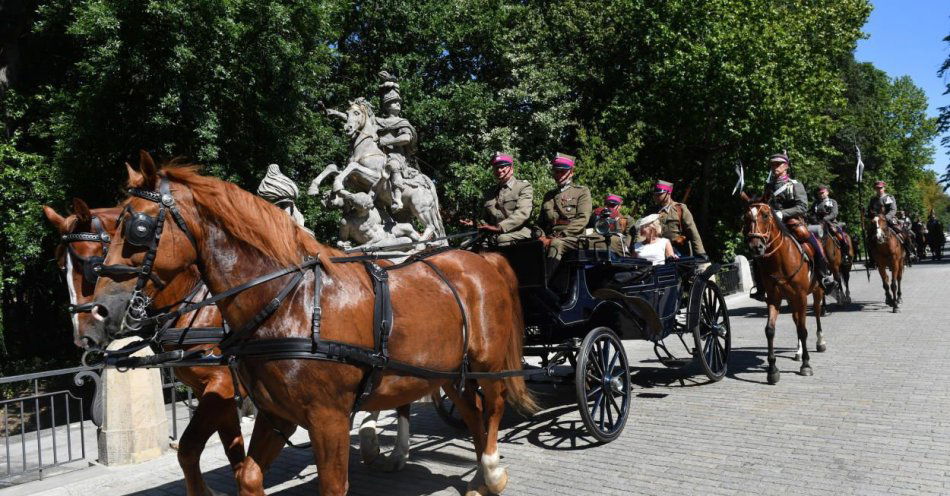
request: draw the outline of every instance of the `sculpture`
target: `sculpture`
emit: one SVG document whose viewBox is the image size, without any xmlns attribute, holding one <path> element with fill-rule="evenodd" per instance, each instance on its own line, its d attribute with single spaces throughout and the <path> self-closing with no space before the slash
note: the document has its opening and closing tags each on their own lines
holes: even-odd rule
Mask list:
<svg viewBox="0 0 950 496">
<path fill-rule="evenodd" d="M 331 189 L 324 194 L 324 205 L 341 207 L 350 204 L 345 219 L 349 226 L 341 230 L 341 235 L 352 236 L 341 240 L 354 242 L 364 247 L 396 245 L 395 239 L 423 240 L 446 236 L 440 213 L 436 188 L 431 179 L 412 166 L 416 137 L 415 130 L 407 120 L 401 117 L 401 100 L 396 79 L 384 71 L 379 74 L 383 80 L 379 87 L 384 110 L 382 116 L 377 117 L 370 102 L 363 98 L 352 100 L 346 112 L 325 108 L 321 102 L 319 107 L 328 115 L 345 120 L 344 131 L 352 141 L 351 151 L 347 166 L 341 170 L 334 164 L 329 164 L 311 183 L 308 194 L 315 195 L 320 194 L 320 185 L 329 175 L 335 175 Z M 414 239 L 416 232 L 410 222 L 416 218 L 424 228 L 423 233 Z M 375 208 L 364 209 L 367 198 Z M 382 231 L 368 224 L 376 221 Z M 361 192 L 367 197 L 353 197 Z"/>
</svg>

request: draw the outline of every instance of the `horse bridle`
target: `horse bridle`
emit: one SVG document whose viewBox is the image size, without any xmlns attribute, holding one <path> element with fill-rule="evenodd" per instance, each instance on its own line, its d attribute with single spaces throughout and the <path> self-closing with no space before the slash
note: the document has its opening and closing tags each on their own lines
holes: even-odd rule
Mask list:
<svg viewBox="0 0 950 496">
<path fill-rule="evenodd" d="M 767 247 L 774 242 L 770 234 L 766 232 L 764 233 L 753 231 L 745 233 L 746 238 L 751 239 L 761 239 L 765 244 Z M 777 245 L 771 250 L 757 257 L 758 258 L 769 256 L 777 251 L 784 243 L 785 236 L 781 235 Z M 773 219 L 779 222 L 774 213 L 772 212 Z M 757 221 L 753 218 L 753 222 L 757 227 Z M 761 206 L 767 206 L 766 204 L 762 203 Z M 749 206 L 754 207 L 755 205 Z"/>
<path fill-rule="evenodd" d="M 166 218 L 169 211 L 175 223 L 187 237 L 197 252 L 198 248 L 197 241 L 190 231 L 175 203 L 167 178 L 161 176 L 157 192 L 138 188 L 130 188 L 127 194 L 159 204 L 158 216 L 153 217 L 141 212 L 135 212 L 128 204 L 117 222 L 125 222 L 123 230 L 126 239 L 131 245 L 148 248 L 143 262 L 140 267 L 117 264 L 100 266 L 98 271 L 99 275 L 137 275 L 136 285 L 131 294 L 119 331 L 112 337 L 116 338 L 140 331 L 149 319 L 148 311 L 153 299 L 144 293 L 145 285 L 151 280 L 160 290 L 166 285 L 153 271 L 153 267 Z"/>
<path fill-rule="evenodd" d="M 111 238 L 105 230 L 101 219 L 96 216 L 91 216 L 91 227 L 97 232 L 82 232 L 63 234 L 60 239 L 65 243 L 67 252 L 66 256 L 70 256 L 81 262 L 84 279 L 89 283 L 94 285 L 98 279 L 100 269 L 108 252 L 109 246 L 111 242 Z M 84 257 L 78 254 L 72 246 L 75 242 L 97 242 L 101 244 L 102 252 L 102 256 L 94 256 Z M 70 311 L 80 306 L 71 306 Z"/>
</svg>

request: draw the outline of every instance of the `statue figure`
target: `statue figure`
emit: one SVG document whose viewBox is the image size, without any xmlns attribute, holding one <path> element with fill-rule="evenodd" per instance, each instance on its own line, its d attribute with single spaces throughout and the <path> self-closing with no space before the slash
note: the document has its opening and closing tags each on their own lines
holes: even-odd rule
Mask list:
<svg viewBox="0 0 950 496">
<path fill-rule="evenodd" d="M 266 200 L 269 201 L 288 213 L 300 226 L 305 227 L 305 223 L 303 215 L 296 206 L 295 202 L 299 194 L 299 189 L 293 180 L 282 174 L 277 164 L 270 164 L 265 175 L 257 189 L 257 194 Z"/>
<path fill-rule="evenodd" d="M 446 236 L 439 209 L 437 192 L 431 179 L 411 166 L 416 140 L 415 130 L 407 120 L 401 117 L 401 100 L 396 79 L 384 71 L 379 74 L 384 80 L 379 86 L 383 112 L 382 117 L 377 117 L 371 103 L 362 97 L 352 100 L 346 112 L 326 108 L 321 101 L 317 106 L 329 116 L 344 119 L 344 133 L 353 141 L 348 164 L 341 170 L 334 164 L 329 164 L 311 183 L 308 194 L 317 195 L 324 179 L 331 175 L 335 175 L 332 187 L 324 197 L 324 205 L 342 206 L 350 200 L 343 193 L 367 193 L 375 206 L 386 230 L 417 218 L 423 227 L 422 240 Z"/>
<path fill-rule="evenodd" d="M 402 198 L 404 181 L 406 177 L 413 177 L 418 174 L 418 170 L 409 166 L 409 162 L 414 156 L 416 140 L 416 133 L 414 127 L 404 118 L 400 117 L 402 101 L 399 92 L 399 86 L 395 78 L 386 71 L 381 71 L 379 75 L 383 81 L 379 86 L 381 109 L 382 115 L 377 120 L 379 137 L 378 142 L 387 155 L 386 170 L 389 174 L 390 184 L 390 190 L 392 194 L 392 209 L 396 211 L 402 209 Z"/>
<path fill-rule="evenodd" d="M 369 247 L 380 248 L 406 244 L 421 240 L 419 234 L 410 223 L 384 222 L 379 210 L 375 207 L 373 196 L 369 193 L 361 192 L 353 193 L 343 190 L 334 198 L 333 205 L 344 209 L 344 219 L 341 220 L 340 239 L 336 244 L 340 247 L 346 249 L 357 249 Z M 354 241 L 358 246 L 353 246 Z"/>
</svg>

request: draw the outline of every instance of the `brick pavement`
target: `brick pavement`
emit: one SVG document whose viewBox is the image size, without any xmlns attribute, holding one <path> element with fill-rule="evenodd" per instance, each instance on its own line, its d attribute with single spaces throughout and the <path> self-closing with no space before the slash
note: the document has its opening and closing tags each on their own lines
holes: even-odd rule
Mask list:
<svg viewBox="0 0 950 496">
<path fill-rule="evenodd" d="M 790 315 L 783 314 L 778 323 L 779 366 L 784 373 L 778 386 L 765 385 L 764 305 L 741 296 L 730 300 L 734 338 L 729 377 L 716 384 L 705 384 L 705 378 L 663 369 L 653 358 L 650 344 L 639 342 L 626 343 L 635 377 L 634 407 L 623 435 L 612 444 L 595 446 L 583 434 L 573 401 L 573 387 L 540 387 L 543 401 L 550 407 L 529 422 L 511 414 L 506 418 L 500 450 L 512 476 L 506 495 L 749 494 L 843 495 L 850 494 L 950 494 L 950 347 L 944 341 L 950 315 L 950 263 L 924 263 L 909 269 L 905 279 L 903 313 L 893 315 L 882 305 L 883 293 L 876 273 L 868 284 L 862 270 L 852 274 L 854 304 L 846 310 L 832 305 L 833 314 L 824 320 L 829 352 L 812 354 L 813 377 L 799 377 L 794 360 L 795 334 Z M 351 495 L 459 495 L 475 468 L 470 442 L 442 423 L 426 404 L 416 404 L 412 414 L 412 451 L 405 471 L 386 474 L 361 465 L 356 448 L 351 452 Z M 118 469 L 98 467 L 66 478 L 4 490 L 0 494 L 85 495 L 93 494 L 157 496 L 185 494 L 174 454 L 142 465 Z M 316 494 L 316 471 L 310 452 L 285 449 L 266 478 L 267 494 L 287 496 Z M 211 445 L 202 460 L 209 486 L 232 495 L 236 490 L 219 445 Z M 392 417 L 384 421 L 384 451 L 393 443 Z M 300 431 L 294 439 L 306 439 Z"/>
</svg>

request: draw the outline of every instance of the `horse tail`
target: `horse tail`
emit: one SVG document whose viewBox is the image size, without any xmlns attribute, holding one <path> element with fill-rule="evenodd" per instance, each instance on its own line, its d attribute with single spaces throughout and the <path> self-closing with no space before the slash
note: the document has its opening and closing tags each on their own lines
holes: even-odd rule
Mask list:
<svg viewBox="0 0 950 496">
<path fill-rule="evenodd" d="M 522 370 L 524 322 L 518 287 L 518 278 L 505 257 L 497 253 L 485 253 L 481 255 L 499 272 L 509 291 L 509 300 L 513 303 L 510 336 L 504 359 L 504 370 Z M 541 409 L 534 396 L 528 388 L 523 375 L 504 378 L 507 391 L 506 401 L 524 414 L 532 415 Z"/>
</svg>

